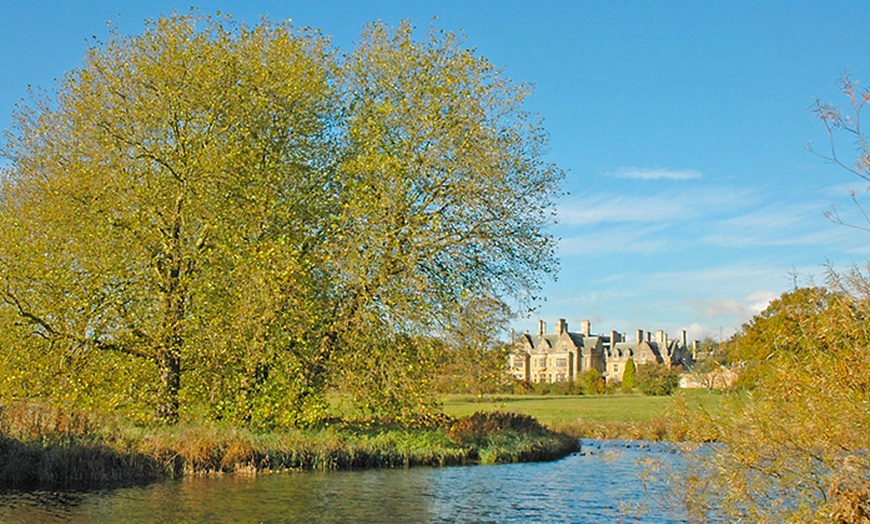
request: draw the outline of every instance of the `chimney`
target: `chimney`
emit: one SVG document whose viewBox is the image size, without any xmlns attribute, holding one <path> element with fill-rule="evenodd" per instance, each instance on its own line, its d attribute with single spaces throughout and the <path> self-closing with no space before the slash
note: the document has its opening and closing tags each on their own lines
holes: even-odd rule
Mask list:
<svg viewBox="0 0 870 524">
<path fill-rule="evenodd" d="M 686 349 L 687 345 L 687 332 L 684 328 L 681 331 L 681 347 Z"/>
<path fill-rule="evenodd" d="M 516 339 L 515 336 L 515 332 L 514 328 L 511 328 L 510 333 L 510 337 L 511 345 L 515 344 Z"/>
<path fill-rule="evenodd" d="M 587 337 L 591 335 L 591 324 L 589 320 L 585 319 L 581 321 L 581 331 L 583 335 Z"/>
<path fill-rule="evenodd" d="M 652 340 L 652 332 L 646 332 L 646 336 L 647 342 L 651 342 Z"/>
<path fill-rule="evenodd" d="M 657 330 L 656 333 L 656 342 L 660 344 L 664 345 L 666 340 L 666 336 L 663 330 Z"/>
<path fill-rule="evenodd" d="M 610 336 L 611 348 L 615 348 L 616 343 L 620 342 L 618 333 L 614 330 L 612 330 L 610 334 Z"/>
<path fill-rule="evenodd" d="M 636 339 L 637 337 L 637 343 L 639 344 L 643 342 L 644 340 L 644 332 L 642 329 L 638 329 Z"/>
<path fill-rule="evenodd" d="M 545 334 L 546 330 L 546 322 L 543 320 L 539 320 L 539 335 L 542 336 Z"/>
<path fill-rule="evenodd" d="M 567 332 L 567 323 L 565 319 L 559 319 L 556 328 L 556 333 L 561 335 Z"/>
</svg>

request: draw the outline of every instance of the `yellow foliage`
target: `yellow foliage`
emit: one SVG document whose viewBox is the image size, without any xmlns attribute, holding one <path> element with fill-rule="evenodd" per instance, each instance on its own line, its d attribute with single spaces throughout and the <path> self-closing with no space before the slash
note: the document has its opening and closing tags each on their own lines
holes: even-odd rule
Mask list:
<svg viewBox="0 0 870 524">
<path fill-rule="evenodd" d="M 866 495 L 870 482 L 870 383 L 870 335 L 868 302 L 844 293 L 825 293 L 813 293 L 826 298 L 822 305 L 799 315 L 789 314 L 791 342 L 770 352 L 750 394 L 735 398 L 736 407 L 709 421 L 718 429 L 718 443 L 710 452 L 698 454 L 696 462 L 686 477 L 685 496 L 695 519 L 702 521 L 723 513 L 731 520 L 759 522 L 792 522 L 823 521 L 856 522 L 861 520 L 840 520 L 848 500 L 861 502 L 851 506 L 856 512 L 867 505 Z"/>
<path fill-rule="evenodd" d="M 0 335 L 28 360 L 33 377 L 11 374 L 3 395 L 37 394 L 89 408 L 153 409 L 158 420 L 175 424 L 180 416 L 226 418 L 256 425 L 307 424 L 327 417 L 323 392 L 344 377 L 358 377 L 370 347 L 383 356 L 362 378 L 367 406 L 388 411 L 431 409 L 424 383 L 428 358 L 417 340 L 455 322 L 469 303 L 482 297 L 528 299 L 556 266 L 553 237 L 546 232 L 563 172 L 541 160 L 546 135 L 535 117 L 521 108 L 529 88 L 514 83 L 464 46 L 458 36 L 431 30 L 423 41 L 414 41 L 410 22 L 392 30 L 379 22 L 366 27 L 355 50 L 341 54 L 318 32 L 264 20 L 252 28 L 222 16 L 203 16 L 194 12 L 150 20 L 140 36 L 116 34 L 89 49 L 81 68 L 67 74 L 53 93 L 21 107 L 4 153 L 11 159 L 0 192 Z"/>
</svg>

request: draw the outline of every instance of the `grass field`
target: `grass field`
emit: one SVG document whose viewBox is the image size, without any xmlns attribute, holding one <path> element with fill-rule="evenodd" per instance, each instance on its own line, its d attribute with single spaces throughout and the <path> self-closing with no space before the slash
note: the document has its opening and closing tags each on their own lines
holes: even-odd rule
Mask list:
<svg viewBox="0 0 870 524">
<path fill-rule="evenodd" d="M 454 416 L 464 416 L 479 411 L 502 411 L 520 413 L 532 416 L 548 426 L 562 426 L 574 424 L 579 421 L 629 423 L 650 421 L 664 416 L 676 397 L 666 396 L 662 397 L 646 396 L 635 394 L 618 394 L 612 395 L 555 396 L 511 395 L 491 395 L 480 397 L 464 395 L 451 395 L 444 400 L 444 409 L 447 414 Z M 717 410 L 723 398 L 721 394 L 710 393 L 705 390 L 685 390 L 678 393 L 689 407 L 700 407 L 709 412 Z"/>
</svg>

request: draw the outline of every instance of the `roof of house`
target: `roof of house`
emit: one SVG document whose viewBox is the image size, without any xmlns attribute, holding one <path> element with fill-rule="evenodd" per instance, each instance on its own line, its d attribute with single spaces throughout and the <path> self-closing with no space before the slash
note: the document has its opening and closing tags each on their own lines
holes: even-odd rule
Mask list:
<svg viewBox="0 0 870 524">
<path fill-rule="evenodd" d="M 525 336 L 532 348 L 537 348 L 542 341 L 546 341 L 550 348 L 556 348 L 559 342 L 561 335 L 556 333 L 546 333 L 543 335 L 533 335 L 528 333 L 520 334 L 517 343 Z M 599 336 L 586 336 L 581 333 L 571 332 L 567 332 L 567 334 L 574 345 L 579 348 L 593 348 L 598 346 Z"/>
</svg>

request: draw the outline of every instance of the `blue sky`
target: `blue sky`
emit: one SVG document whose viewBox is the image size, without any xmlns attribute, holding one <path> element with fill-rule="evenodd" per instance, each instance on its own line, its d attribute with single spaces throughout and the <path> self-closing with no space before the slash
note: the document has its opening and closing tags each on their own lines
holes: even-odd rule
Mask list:
<svg viewBox="0 0 870 524">
<path fill-rule="evenodd" d="M 559 203 L 560 275 L 546 290 L 547 299 L 531 317 L 514 323 L 517 329 L 534 329 L 539 315 L 552 327 L 558 318 L 566 318 L 573 329 L 588 318 L 597 332 L 665 329 L 673 335 L 686 328 L 692 338 L 727 336 L 794 284 L 823 283 L 826 263 L 842 269 L 870 258 L 870 234 L 833 224 L 822 215 L 833 204 L 846 216 L 856 216 L 849 199 L 849 190 L 867 191 L 859 181 L 804 150 L 809 141 L 824 151 L 825 133 L 810 110 L 816 97 L 844 105 L 837 83 L 845 71 L 870 85 L 870 55 L 864 46 L 870 21 L 870 2 L 531 1 L 525 2 L 466 1 L 394 2 L 265 1 L 188 3 L 157 0 L 142 2 L 11 0 L 0 6 L 0 129 L 8 129 L 14 104 L 27 95 L 27 85 L 49 87 L 67 71 L 79 65 L 90 36 L 106 37 L 109 19 L 124 33 L 141 33 L 143 20 L 195 5 L 207 12 L 224 11 L 253 24 L 263 15 L 321 29 L 341 48 L 350 49 L 364 24 L 379 19 L 394 25 L 407 18 L 422 30 L 429 26 L 466 33 L 468 45 L 500 67 L 512 79 L 536 86 L 527 107 L 541 115 L 551 138 L 548 158 L 568 172 L 564 187 L 569 194 Z"/>
</svg>

